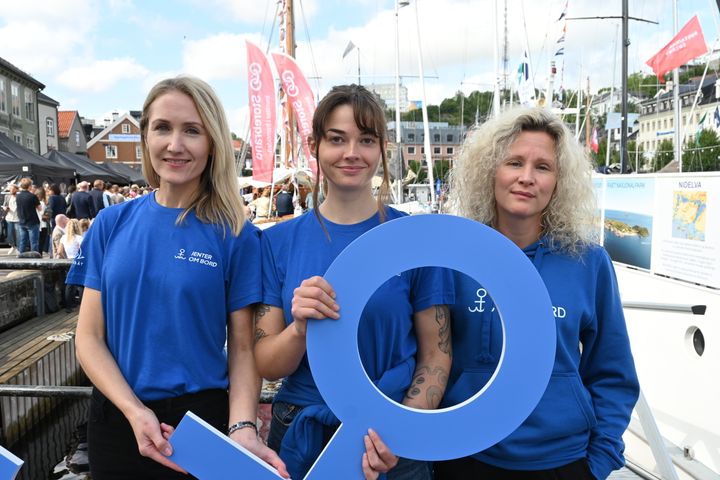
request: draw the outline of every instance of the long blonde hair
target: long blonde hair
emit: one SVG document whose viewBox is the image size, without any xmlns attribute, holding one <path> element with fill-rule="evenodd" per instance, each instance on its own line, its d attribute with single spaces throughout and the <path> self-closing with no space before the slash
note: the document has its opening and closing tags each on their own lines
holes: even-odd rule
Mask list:
<svg viewBox="0 0 720 480">
<path fill-rule="evenodd" d="M 145 178 L 152 187 L 159 187 L 160 178 L 152 166 L 146 140 L 151 106 L 158 97 L 172 91 L 177 91 L 191 98 L 200 116 L 203 126 L 211 139 L 211 153 L 206 167 L 202 174 L 198 191 L 188 207 L 179 216 L 176 224 L 181 224 L 193 209 L 197 218 L 203 222 L 216 224 L 229 227 L 233 234 L 238 236 L 243 227 L 245 218 L 237 181 L 237 170 L 229 127 L 223 107 L 211 86 L 200 79 L 188 76 L 179 76 L 160 81 L 150 91 L 144 103 L 141 121 L 142 167 Z"/>
<path fill-rule="evenodd" d="M 75 236 L 82 236 L 82 229 L 80 223 L 77 219 L 70 219 L 67 223 L 65 229 L 65 234 L 68 242 L 72 242 Z"/>
<path fill-rule="evenodd" d="M 495 176 L 498 165 L 505 159 L 508 149 L 523 131 L 535 131 L 547 133 L 554 140 L 558 170 L 556 189 L 542 216 L 542 230 L 551 245 L 572 254 L 578 254 L 589 244 L 597 240 L 593 225 L 596 204 L 592 186 L 591 174 L 592 170 L 589 159 L 560 119 L 544 108 L 521 108 L 511 110 L 483 124 L 468 134 L 450 176 L 450 188 L 449 205 L 452 212 L 492 226 L 496 224 L 496 205 L 494 188 Z"/>
</svg>

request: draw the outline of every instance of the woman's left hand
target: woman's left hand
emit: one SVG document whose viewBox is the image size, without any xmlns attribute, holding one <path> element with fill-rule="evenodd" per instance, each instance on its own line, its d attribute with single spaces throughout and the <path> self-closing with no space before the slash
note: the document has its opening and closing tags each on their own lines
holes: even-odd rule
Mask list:
<svg viewBox="0 0 720 480">
<path fill-rule="evenodd" d="M 284 463 L 280 458 L 275 451 L 266 446 L 259 438 L 253 429 L 249 428 L 244 428 L 231 433 L 230 438 L 276 469 L 279 475 L 289 480 L 290 476 Z"/>
<path fill-rule="evenodd" d="M 374 480 L 378 478 L 381 473 L 386 473 L 397 465 L 399 458 L 391 452 L 389 448 L 384 443 L 379 436 L 373 429 L 369 429 L 367 434 L 364 438 L 366 451 L 363 455 L 362 462 L 362 467 L 366 480 Z"/>
</svg>

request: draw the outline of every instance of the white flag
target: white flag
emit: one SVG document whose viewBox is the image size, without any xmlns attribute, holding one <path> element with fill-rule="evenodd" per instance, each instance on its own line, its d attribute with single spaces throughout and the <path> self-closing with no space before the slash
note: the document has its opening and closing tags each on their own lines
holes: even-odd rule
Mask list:
<svg viewBox="0 0 720 480">
<path fill-rule="evenodd" d="M 343 59 L 356 47 L 352 41 L 349 41 L 349 42 L 344 52 L 342 57 Z"/>
<path fill-rule="evenodd" d="M 529 58 L 527 51 L 524 51 L 517 73 L 517 84 L 518 94 L 521 105 L 528 107 L 532 107 L 536 105 L 535 91 L 530 72 Z"/>
</svg>

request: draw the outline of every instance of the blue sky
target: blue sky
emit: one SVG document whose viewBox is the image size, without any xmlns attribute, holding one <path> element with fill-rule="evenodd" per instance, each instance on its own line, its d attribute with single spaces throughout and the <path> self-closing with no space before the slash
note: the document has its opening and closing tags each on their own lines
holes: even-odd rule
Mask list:
<svg viewBox="0 0 720 480">
<path fill-rule="evenodd" d="M 149 88 L 159 79 L 184 73 L 200 76 L 215 87 L 226 109 L 232 130 L 243 137 L 247 118 L 247 96 L 244 40 L 249 39 L 267 46 L 276 5 L 275 0 L 27 0 L 0 0 L 0 55 L 46 85 L 44 93 L 59 101 L 63 110 L 78 110 L 82 116 L 101 121 L 115 111 L 139 110 Z M 494 78 L 492 0 L 413 0 L 399 14 L 401 74 L 412 99 L 420 99 L 417 26 L 419 22 L 428 103 L 434 103 L 459 91 L 490 90 Z M 349 41 L 359 46 L 362 83 L 392 83 L 395 70 L 394 33 L 394 0 L 295 0 L 297 57 L 308 78 L 320 97 L 334 84 L 357 81 L 357 50 L 342 58 L 342 54 Z M 509 75 L 511 81 L 523 50 L 527 31 L 536 87 L 545 87 L 550 56 L 554 53 L 561 25 L 555 21 L 565 5 L 565 0 L 508 0 Z M 613 83 L 613 63 L 617 20 L 568 21 L 564 60 L 563 85 L 577 89 L 580 78 L 590 76 L 591 90 Z M 630 71 L 648 70 L 643 63 L 672 38 L 672 0 L 631 0 L 630 15 L 660 21 L 659 26 L 631 22 Z M 708 45 L 717 39 L 715 0 L 678 0 L 680 27 L 698 12 Z M 621 1 L 569 0 L 568 17 L 621 14 Z M 276 26 L 271 48 L 278 44 Z M 620 83 L 618 70 L 615 76 L 616 86 Z"/>
</svg>

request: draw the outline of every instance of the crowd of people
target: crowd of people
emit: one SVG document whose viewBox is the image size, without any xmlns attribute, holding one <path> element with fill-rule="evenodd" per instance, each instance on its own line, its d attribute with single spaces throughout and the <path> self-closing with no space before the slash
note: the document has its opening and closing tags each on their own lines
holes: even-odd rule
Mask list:
<svg viewBox="0 0 720 480">
<path fill-rule="evenodd" d="M 40 247 L 41 221 L 45 221 L 52 252 L 72 259 L 83 246 L 68 275 L 68 285 L 84 287 L 75 341 L 78 359 L 94 386 L 88 424 L 89 461 L 93 478 L 186 479 L 184 469 L 172 461 L 171 433 L 189 409 L 276 469 L 283 478 L 302 478 L 340 425 L 315 385 L 306 352 L 307 324 L 321 318 L 342 321 L 342 302 L 322 275 L 347 244 L 369 230 L 406 214 L 382 204 L 389 185 L 386 150 L 388 135 L 384 112 L 376 97 L 361 85 L 336 86 L 320 101 L 314 114 L 309 142 L 320 170 L 305 213 L 261 231 L 252 223 L 295 213 L 298 196 L 289 184 L 272 196 L 269 187 L 243 199 L 235 183 L 235 164 L 226 115 L 212 87 L 197 78 L 181 76 L 156 83 L 144 103 L 141 122 L 142 164 L 149 190 L 82 183 L 66 198 L 53 185 L 43 194 L 32 193 L 29 179 L 23 179 L 5 202 L 6 221 L 16 223 L 20 249 Z M 537 407 L 515 432 L 489 449 L 464 458 L 434 463 L 397 457 L 383 441 L 380 424 L 359 438 L 366 450 L 355 466 L 369 479 L 603 479 L 623 464 L 623 435 L 640 392 L 612 262 L 590 233 L 594 211 L 588 156 L 574 141 L 565 124 L 544 108 L 514 109 L 470 131 L 451 175 L 449 204 L 453 213 L 486 224 L 505 236 L 527 255 L 543 279 L 556 312 L 557 347 L 552 377 Z M 472 309 L 483 286 L 459 273 L 426 266 L 400 273 L 383 284 L 368 301 L 359 324 L 358 351 L 368 376 L 387 397 L 412 408 L 432 410 L 459 404 L 475 394 L 491 379 L 503 354 L 502 320 L 492 303 Z M 261 379 L 284 379 L 274 401 L 267 445 L 259 439 L 256 421 Z M 372 178 L 380 168 L 385 175 L 377 196 L 373 195 Z M 82 218 L 93 222 L 89 230 L 82 230 Z M 476 250 L 467 255 L 494 255 Z"/>
</svg>

